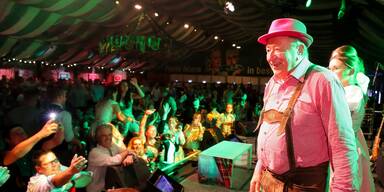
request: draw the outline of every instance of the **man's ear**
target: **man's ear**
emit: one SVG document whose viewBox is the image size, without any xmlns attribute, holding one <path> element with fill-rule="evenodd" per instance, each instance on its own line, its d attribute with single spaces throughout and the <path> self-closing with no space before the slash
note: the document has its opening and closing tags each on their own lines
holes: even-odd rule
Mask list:
<svg viewBox="0 0 384 192">
<path fill-rule="evenodd" d="M 352 68 L 350 68 L 348 75 L 352 76 L 354 74 L 355 70 Z"/>
<path fill-rule="evenodd" d="M 304 45 L 300 43 L 298 46 L 298 55 L 301 55 L 301 57 L 304 53 Z"/>
<path fill-rule="evenodd" d="M 40 166 L 36 165 L 35 164 L 35 169 L 37 173 L 41 173 L 42 169 Z"/>
</svg>

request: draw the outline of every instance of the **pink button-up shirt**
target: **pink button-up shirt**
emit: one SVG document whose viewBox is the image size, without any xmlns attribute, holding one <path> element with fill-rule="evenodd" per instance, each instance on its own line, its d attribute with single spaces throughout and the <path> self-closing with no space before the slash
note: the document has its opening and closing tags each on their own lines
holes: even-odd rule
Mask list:
<svg viewBox="0 0 384 192">
<path fill-rule="evenodd" d="M 357 186 L 357 154 L 349 109 L 345 99 L 343 87 L 334 75 L 328 70 L 319 66 L 315 66 L 305 81 L 302 91 L 293 109 L 291 116 L 291 125 L 294 149 L 294 155 L 297 167 L 307 167 L 317 165 L 326 161 L 330 161 L 335 174 L 334 180 L 331 187 L 332 191 L 353 191 Z M 271 123 L 263 122 L 260 127 L 257 150 L 259 160 L 256 166 L 256 173 L 261 170 L 267 168 L 276 173 L 281 174 L 289 170 L 285 133 L 278 136 L 277 131 L 279 127 L 279 123 Z M 301 63 L 290 73 L 290 77 L 285 82 L 277 82 L 273 76 L 266 86 L 264 97 L 264 111 L 274 109 L 282 112 L 287 108 L 289 100 L 293 94 L 295 87 L 299 81 L 303 82 L 305 74 L 310 65 L 310 61 L 306 60 Z"/>
</svg>

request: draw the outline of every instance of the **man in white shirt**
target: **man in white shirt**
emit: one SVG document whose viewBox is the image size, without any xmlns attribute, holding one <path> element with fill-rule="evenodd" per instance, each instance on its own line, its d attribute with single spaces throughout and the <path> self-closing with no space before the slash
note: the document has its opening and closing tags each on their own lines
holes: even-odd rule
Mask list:
<svg viewBox="0 0 384 192">
<path fill-rule="evenodd" d="M 87 192 L 99 192 L 105 189 L 105 178 L 108 165 L 109 166 L 118 165 L 122 164 L 126 166 L 133 163 L 133 154 L 128 152 L 125 148 L 117 146 L 116 144 L 112 142 L 112 124 L 103 124 L 96 127 L 95 138 L 97 142 L 97 146 L 90 151 L 88 159 L 89 159 L 89 163 L 88 170 L 93 172 L 93 179 L 91 183 L 87 187 Z"/>
</svg>

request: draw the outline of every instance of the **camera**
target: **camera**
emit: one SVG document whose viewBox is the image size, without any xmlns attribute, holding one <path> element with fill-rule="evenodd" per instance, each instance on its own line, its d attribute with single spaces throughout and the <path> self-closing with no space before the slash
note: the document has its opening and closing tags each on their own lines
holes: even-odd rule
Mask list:
<svg viewBox="0 0 384 192">
<path fill-rule="evenodd" d="M 55 120 L 57 116 L 57 114 L 53 112 L 49 113 L 49 119 L 51 120 Z"/>
</svg>

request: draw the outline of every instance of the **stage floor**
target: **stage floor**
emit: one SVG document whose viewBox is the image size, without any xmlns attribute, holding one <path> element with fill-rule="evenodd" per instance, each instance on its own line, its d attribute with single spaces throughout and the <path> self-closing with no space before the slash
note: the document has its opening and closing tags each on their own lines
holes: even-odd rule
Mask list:
<svg viewBox="0 0 384 192">
<path fill-rule="evenodd" d="M 197 172 L 196 172 L 189 176 L 187 178 L 180 182 L 183 185 L 186 192 L 229 192 L 240 191 L 244 191 L 244 192 L 249 190 L 249 184 L 252 174 L 253 170 L 244 171 L 244 174 L 239 174 L 238 178 L 239 177 L 243 177 L 241 178 L 244 182 L 244 184 L 242 184 L 240 189 L 229 189 L 217 184 L 203 184 L 199 183 L 198 179 Z"/>
</svg>

